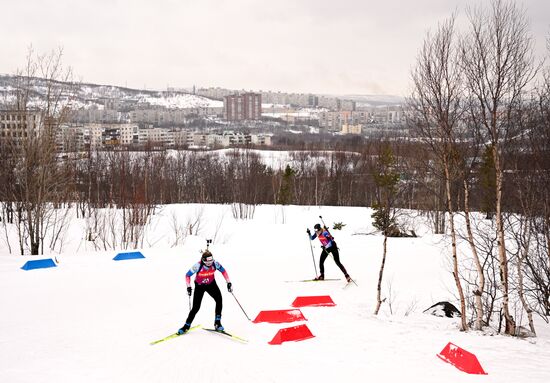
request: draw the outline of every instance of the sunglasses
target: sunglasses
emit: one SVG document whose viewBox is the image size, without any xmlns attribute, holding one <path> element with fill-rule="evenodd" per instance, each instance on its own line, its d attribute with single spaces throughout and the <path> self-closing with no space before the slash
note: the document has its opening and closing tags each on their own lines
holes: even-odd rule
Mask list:
<svg viewBox="0 0 550 383">
<path fill-rule="evenodd" d="M 206 265 L 210 265 L 214 262 L 213 257 L 209 257 L 205 259 L 203 259 L 203 261 Z"/>
</svg>

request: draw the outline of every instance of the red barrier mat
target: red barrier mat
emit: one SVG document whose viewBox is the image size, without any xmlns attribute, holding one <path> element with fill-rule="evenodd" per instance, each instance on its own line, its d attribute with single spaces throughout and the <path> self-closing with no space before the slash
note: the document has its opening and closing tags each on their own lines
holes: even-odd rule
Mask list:
<svg viewBox="0 0 550 383">
<path fill-rule="evenodd" d="M 299 341 L 311 338 L 315 337 L 314 336 L 306 325 L 304 324 L 288 328 L 280 329 L 271 341 L 267 343 L 274 345 L 279 345 L 284 342 L 291 341 Z"/>
<path fill-rule="evenodd" d="M 472 374 L 481 374 L 488 375 L 483 369 L 475 355 L 449 342 L 444 348 L 437 356 L 444 361 L 453 365 L 458 369 L 467 373 Z"/>
<path fill-rule="evenodd" d="M 271 323 L 285 323 L 297 321 L 307 320 L 299 309 L 295 309 L 291 310 L 281 310 L 261 311 L 258 315 L 253 322 L 256 323 L 266 322 Z"/>
<path fill-rule="evenodd" d="M 293 307 L 317 306 L 336 306 L 330 296 L 305 296 L 303 297 L 297 297 L 292 304 Z"/>
</svg>

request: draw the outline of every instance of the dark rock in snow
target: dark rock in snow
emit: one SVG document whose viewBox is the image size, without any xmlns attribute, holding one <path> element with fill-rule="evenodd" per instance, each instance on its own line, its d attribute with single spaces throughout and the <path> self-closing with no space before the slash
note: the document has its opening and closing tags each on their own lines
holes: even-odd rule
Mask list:
<svg viewBox="0 0 550 383">
<path fill-rule="evenodd" d="M 444 301 L 443 302 L 439 302 L 433 305 L 429 308 L 423 312 L 436 316 L 441 317 L 447 317 L 451 318 L 460 317 L 461 315 L 460 311 L 452 304 L 448 302 Z"/>
<path fill-rule="evenodd" d="M 532 338 L 536 337 L 536 334 L 530 330 L 522 326 L 519 326 L 516 330 L 516 336 L 520 337 L 521 338 Z"/>
</svg>

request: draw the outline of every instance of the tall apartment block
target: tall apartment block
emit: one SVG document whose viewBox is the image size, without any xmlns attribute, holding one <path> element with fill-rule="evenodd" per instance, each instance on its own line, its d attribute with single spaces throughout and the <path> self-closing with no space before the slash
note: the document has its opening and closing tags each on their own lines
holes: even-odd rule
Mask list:
<svg viewBox="0 0 550 383">
<path fill-rule="evenodd" d="M 230 95 L 224 97 L 224 118 L 228 121 L 257 120 L 261 119 L 261 94 L 257 93 L 245 93 Z"/>
<path fill-rule="evenodd" d="M 0 110 L 0 140 L 13 142 L 17 144 L 18 143 L 30 136 L 38 134 L 41 126 L 41 117 L 38 112 L 30 111 L 4 110 Z"/>
</svg>

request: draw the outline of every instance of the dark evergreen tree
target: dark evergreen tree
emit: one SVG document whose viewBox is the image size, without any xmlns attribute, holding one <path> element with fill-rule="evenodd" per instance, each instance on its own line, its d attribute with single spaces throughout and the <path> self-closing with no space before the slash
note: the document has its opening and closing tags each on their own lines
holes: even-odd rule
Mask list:
<svg viewBox="0 0 550 383">
<path fill-rule="evenodd" d="M 397 194 L 397 186 L 401 177 L 395 170 L 396 161 L 391 148 L 387 146 L 383 148 L 378 159 L 377 168 L 373 175 L 374 180 L 376 187 L 376 201 L 373 207 L 375 212 L 372 215 L 374 227 L 382 231 L 385 235 L 390 236 L 397 229 L 395 223 L 395 218 L 393 212 L 393 203 Z"/>
<path fill-rule="evenodd" d="M 483 153 L 481 160 L 481 164 L 479 172 L 479 180 L 481 192 L 481 205 L 482 211 L 486 214 L 486 218 L 491 220 L 494 215 L 495 211 L 496 187 L 496 178 L 494 160 L 492 152 L 493 152 L 492 146 L 488 146 Z"/>
<path fill-rule="evenodd" d="M 287 165 L 283 174 L 282 179 L 281 186 L 279 190 L 277 201 L 278 204 L 287 205 L 294 201 L 294 192 L 293 188 L 294 178 L 296 171 L 289 166 L 291 165 Z"/>
</svg>

